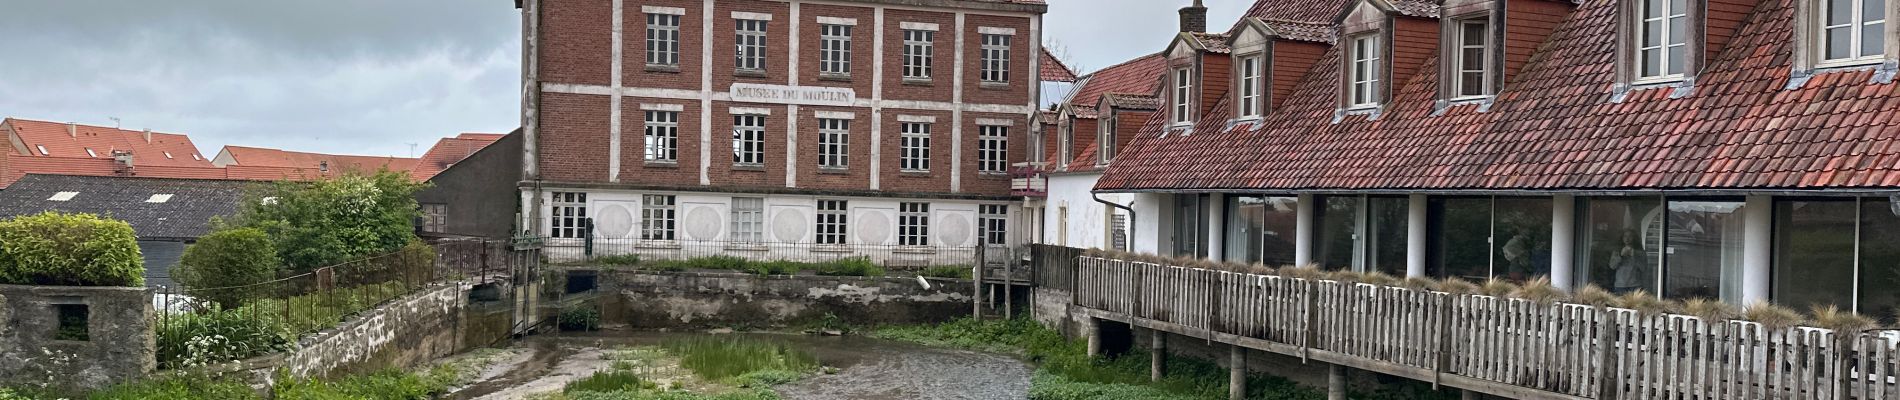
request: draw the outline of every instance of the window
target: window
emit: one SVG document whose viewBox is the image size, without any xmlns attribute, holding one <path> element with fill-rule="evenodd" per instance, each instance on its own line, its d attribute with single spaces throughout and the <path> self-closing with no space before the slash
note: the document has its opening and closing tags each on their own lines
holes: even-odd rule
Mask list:
<svg viewBox="0 0 1900 400">
<path fill-rule="evenodd" d="M 748 243 L 757 243 L 763 241 L 763 220 L 764 198 L 745 198 L 732 198 L 731 211 L 731 234 L 729 240 L 733 242 Z"/>
<path fill-rule="evenodd" d="M 1117 145 L 1116 140 L 1117 120 L 1112 111 L 1099 120 L 1102 128 L 1098 136 L 1098 165 L 1105 165 L 1112 161 L 1115 154 Z"/>
<path fill-rule="evenodd" d="M 145 202 L 150 203 L 166 203 L 175 196 L 173 194 L 154 194 L 148 198 Z"/>
<path fill-rule="evenodd" d="M 762 166 L 764 162 L 765 115 L 735 115 L 732 147 L 734 164 L 744 166 Z"/>
<path fill-rule="evenodd" d="M 446 220 L 447 208 L 446 204 L 420 204 L 422 221 L 421 227 L 424 232 L 442 233 L 446 231 Z"/>
<path fill-rule="evenodd" d="M 735 65 L 738 70 L 752 72 L 763 72 L 766 67 L 766 43 L 767 21 L 739 19 L 735 30 L 737 59 Z"/>
<path fill-rule="evenodd" d="M 551 225 L 550 235 L 555 238 L 583 238 L 588 236 L 587 205 L 587 194 L 572 192 L 553 192 L 552 196 Z M 271 200 L 267 198 L 267 203 Z"/>
<path fill-rule="evenodd" d="M 1454 76 L 1456 92 L 1454 96 L 1458 98 L 1487 96 L 1490 92 L 1489 82 L 1487 78 L 1488 54 L 1488 27 L 1484 20 L 1475 19 L 1460 21 L 1458 35 L 1457 72 Z"/>
<path fill-rule="evenodd" d="M 48 199 L 50 201 L 60 202 L 69 201 L 76 197 L 80 192 L 62 191 L 64 192 L 57 192 Z"/>
<path fill-rule="evenodd" d="M 50 155 L 46 148 L 42 145 L 36 145 L 36 147 L 41 155 L 44 156 Z"/>
<path fill-rule="evenodd" d="M 921 172 L 928 171 L 930 167 L 930 123 L 903 123 L 901 127 L 900 148 L 900 169 L 904 171 Z"/>
<path fill-rule="evenodd" d="M 644 159 L 649 162 L 677 162 L 677 149 L 679 112 L 669 111 L 645 111 L 645 152 Z"/>
<path fill-rule="evenodd" d="M 1174 113 L 1174 123 L 1184 123 L 1192 121 L 1192 113 L 1191 100 L 1193 84 L 1191 70 L 1185 68 L 1175 70 L 1173 99 Z"/>
<path fill-rule="evenodd" d="M 675 240 L 675 233 L 676 197 L 669 195 L 644 195 L 643 199 L 641 232 L 643 240 Z"/>
<path fill-rule="evenodd" d="M 929 246 L 928 234 L 929 226 L 929 208 L 928 203 L 914 203 L 907 202 L 900 203 L 899 224 L 899 235 L 900 245 L 909 246 Z"/>
<path fill-rule="evenodd" d="M 818 163 L 821 168 L 838 169 L 848 168 L 849 130 L 850 120 L 840 119 L 819 119 L 819 152 Z"/>
<path fill-rule="evenodd" d="M 926 80 L 931 78 L 932 68 L 932 54 L 935 31 L 907 29 L 902 32 L 904 37 L 903 58 L 903 77 L 907 79 L 917 79 Z"/>
<path fill-rule="evenodd" d="M 979 205 L 979 227 L 982 231 L 980 239 L 983 245 L 990 245 L 994 246 L 1007 245 L 1007 229 L 1008 221 L 1007 217 L 1008 205 Z"/>
<path fill-rule="evenodd" d="M 980 75 L 983 82 L 992 83 L 1004 83 L 1009 81 L 1010 59 L 1010 50 L 1009 43 L 1013 36 L 998 34 L 982 34 L 980 38 L 981 42 L 981 71 Z"/>
<path fill-rule="evenodd" d="M 1004 173 L 1007 166 L 1007 135 L 1008 127 L 1004 126 L 984 125 L 979 127 L 978 144 L 978 168 L 980 173 Z"/>
<path fill-rule="evenodd" d="M 852 25 L 820 24 L 820 73 L 828 75 L 849 76 L 851 69 Z"/>
<path fill-rule="evenodd" d="M 1653 81 L 1677 79 L 1683 76 L 1687 62 L 1687 41 L 1688 31 L 1687 0 L 1644 0 L 1639 4 L 1642 8 L 1639 32 L 1639 46 L 1637 55 L 1639 60 L 1638 81 Z"/>
<path fill-rule="evenodd" d="M 646 63 L 650 65 L 663 66 L 678 66 L 680 57 L 680 16 L 669 14 L 647 14 Z"/>
<path fill-rule="evenodd" d="M 1550 247 L 1553 200 L 1545 197 L 1435 197 L 1427 201 L 1429 242 L 1427 270 L 1429 276 L 1458 278 L 1475 281 L 1496 277 L 1520 282 L 1550 273 Z"/>
<path fill-rule="evenodd" d="M 1886 35 L 1885 26 L 1887 11 L 1886 0 L 1819 0 L 1821 4 L 1821 38 L 1822 57 L 1823 63 L 1850 63 L 1864 61 L 1877 61 L 1884 55 Z"/>
<path fill-rule="evenodd" d="M 58 341 L 89 341 L 89 304 L 54 304 L 53 308 L 57 317 L 57 328 L 54 332 L 52 339 Z"/>
<path fill-rule="evenodd" d="M 1207 219 L 1207 204 L 1209 197 L 1204 194 L 1183 194 L 1174 196 L 1175 203 L 1174 207 L 1175 227 L 1174 236 L 1175 244 L 1174 255 L 1198 258 L 1206 258 L 1208 254 L 1207 240 L 1209 235 L 1206 229 L 1210 223 Z"/>
<path fill-rule="evenodd" d="M 1381 51 L 1377 35 L 1361 35 L 1352 39 L 1351 56 L 1349 70 L 1350 77 L 1349 100 L 1348 105 L 1355 108 L 1375 106 L 1379 104 L 1380 63 Z"/>
<path fill-rule="evenodd" d="M 1256 117 L 1261 115 L 1261 80 L 1260 56 L 1251 56 L 1242 59 L 1240 63 L 1240 78 L 1239 82 L 1240 106 L 1240 117 Z"/>
<path fill-rule="evenodd" d="M 842 245 L 848 243 L 848 202 L 844 200 L 820 200 L 817 202 L 816 239 L 818 244 Z"/>
<path fill-rule="evenodd" d="M 84 149 L 88 156 L 89 157 L 97 158 L 97 154 L 93 149 L 89 148 Z"/>
</svg>

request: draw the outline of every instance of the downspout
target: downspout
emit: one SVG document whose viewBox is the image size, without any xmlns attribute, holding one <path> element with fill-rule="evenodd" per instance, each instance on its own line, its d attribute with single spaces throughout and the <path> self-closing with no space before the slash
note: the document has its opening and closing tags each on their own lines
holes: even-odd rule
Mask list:
<svg viewBox="0 0 1900 400">
<path fill-rule="evenodd" d="M 1126 251 L 1133 251 L 1133 245 L 1136 239 L 1135 237 L 1137 230 L 1135 229 L 1138 218 L 1136 218 L 1136 212 L 1130 206 L 1126 206 L 1105 200 L 1099 197 L 1099 193 L 1091 191 L 1091 196 L 1094 201 L 1112 207 L 1121 209 L 1127 212 L 1129 216 L 1128 223 L 1128 239 L 1129 247 Z"/>
</svg>

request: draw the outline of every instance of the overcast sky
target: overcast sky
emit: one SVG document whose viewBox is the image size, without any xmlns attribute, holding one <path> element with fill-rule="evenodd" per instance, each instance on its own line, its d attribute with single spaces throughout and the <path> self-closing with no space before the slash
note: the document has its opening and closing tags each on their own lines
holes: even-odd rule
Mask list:
<svg viewBox="0 0 1900 400">
<path fill-rule="evenodd" d="M 226 144 L 333 153 L 400 156 L 419 155 L 439 138 L 463 132 L 507 132 L 519 125 L 519 15 L 509 0 L 160 0 L 7 1 L 6 21 L 0 24 L 0 63 L 0 116 L 79 123 L 189 134 L 208 157 Z M 1044 39 L 1060 43 L 1077 67 L 1090 71 L 1163 48 L 1178 25 L 1176 11 L 1190 0 L 1052 0 Z M 1251 1 L 1209 0 L 1211 28 L 1225 30 Z"/>
</svg>

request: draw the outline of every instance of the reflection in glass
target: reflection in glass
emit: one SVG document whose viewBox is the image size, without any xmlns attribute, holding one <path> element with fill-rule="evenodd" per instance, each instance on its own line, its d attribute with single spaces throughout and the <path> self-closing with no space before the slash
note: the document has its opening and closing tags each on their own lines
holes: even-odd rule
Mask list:
<svg viewBox="0 0 1900 400">
<path fill-rule="evenodd" d="M 1664 296 L 1677 299 L 1703 298 L 1718 299 L 1734 304 L 1740 301 L 1740 273 L 1743 237 L 1743 201 L 1670 201 L 1668 205 L 1667 238 L 1665 253 Z"/>
<path fill-rule="evenodd" d="M 1249 263 L 1261 261 L 1261 247 L 1264 236 L 1265 210 L 1267 206 L 1263 198 L 1255 196 L 1227 196 L 1225 214 L 1228 219 L 1226 226 L 1224 252 L 1226 253 L 1224 259 L 1230 261 L 1241 261 Z"/>
<path fill-rule="evenodd" d="M 1359 228 L 1363 225 L 1359 211 L 1364 198 L 1357 196 L 1321 196 L 1315 218 L 1318 236 L 1315 241 L 1313 258 L 1324 270 L 1357 270 L 1359 249 L 1362 236 Z"/>
<path fill-rule="evenodd" d="M 1367 244 L 1369 259 L 1366 264 L 1370 266 L 1372 270 L 1399 277 L 1406 276 L 1406 256 L 1409 210 L 1407 197 L 1369 197 L 1368 202 L 1368 234 L 1369 240 Z"/>
<path fill-rule="evenodd" d="M 1276 267 L 1289 266 L 1294 263 L 1296 244 L 1295 239 L 1298 215 L 1298 197 L 1264 197 L 1264 212 L 1261 246 L 1261 259 L 1264 264 Z"/>
<path fill-rule="evenodd" d="M 1855 265 L 1854 254 L 1857 205 L 1853 199 L 1842 200 L 1796 201 L 1776 201 L 1775 206 L 1775 239 L 1773 273 L 1774 302 L 1800 310 L 1808 310 L 1817 305 L 1832 305 L 1845 310 L 1853 310 L 1853 292 L 1845 289 L 1853 286 Z"/>
<path fill-rule="evenodd" d="M 1469 280 L 1483 280 L 1489 276 L 1491 219 L 1491 198 L 1448 198 L 1436 197 L 1428 200 L 1430 243 L 1428 275 L 1436 277 L 1457 277 Z"/>
<path fill-rule="evenodd" d="M 1900 275 L 1900 205 L 1887 198 L 1865 198 L 1861 204 L 1860 250 L 1859 304 L 1857 308 L 1860 314 L 1878 318 L 1890 323 L 1900 312 Z"/>
<path fill-rule="evenodd" d="M 1207 197 L 1203 195 L 1191 194 L 1175 196 L 1175 256 L 1191 256 L 1195 258 L 1206 258 L 1208 249 L 1205 245 L 1207 237 L 1205 205 Z"/>
<path fill-rule="evenodd" d="M 1496 240 L 1496 247 L 1493 252 L 1493 275 L 1509 280 L 1521 282 L 1550 274 L 1550 248 L 1552 217 L 1552 199 L 1543 197 L 1500 197 L 1495 199 L 1493 233 Z"/>
<path fill-rule="evenodd" d="M 1620 294 L 1640 289 L 1657 294 L 1656 278 L 1662 249 L 1663 216 L 1660 198 L 1654 197 L 1632 197 L 1628 198 L 1590 198 L 1580 199 L 1583 214 L 1576 282 L 1587 282 Z"/>
</svg>

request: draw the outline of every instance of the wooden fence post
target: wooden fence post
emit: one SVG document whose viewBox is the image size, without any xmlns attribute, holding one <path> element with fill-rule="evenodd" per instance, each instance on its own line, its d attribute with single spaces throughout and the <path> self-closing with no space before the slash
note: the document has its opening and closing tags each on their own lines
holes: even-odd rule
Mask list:
<svg viewBox="0 0 1900 400">
<path fill-rule="evenodd" d="M 1598 388 L 1597 398 L 1609 400 L 1618 398 L 1621 392 L 1620 369 L 1616 367 L 1617 362 L 1616 355 L 1623 344 L 1615 342 L 1615 338 L 1621 337 L 1618 333 L 1622 328 L 1607 307 L 1601 306 L 1594 307 L 1602 322 L 1598 327 L 1597 338 L 1598 345 L 1594 347 L 1598 351 L 1597 358 L 1599 364 L 1596 377 Z"/>
</svg>

